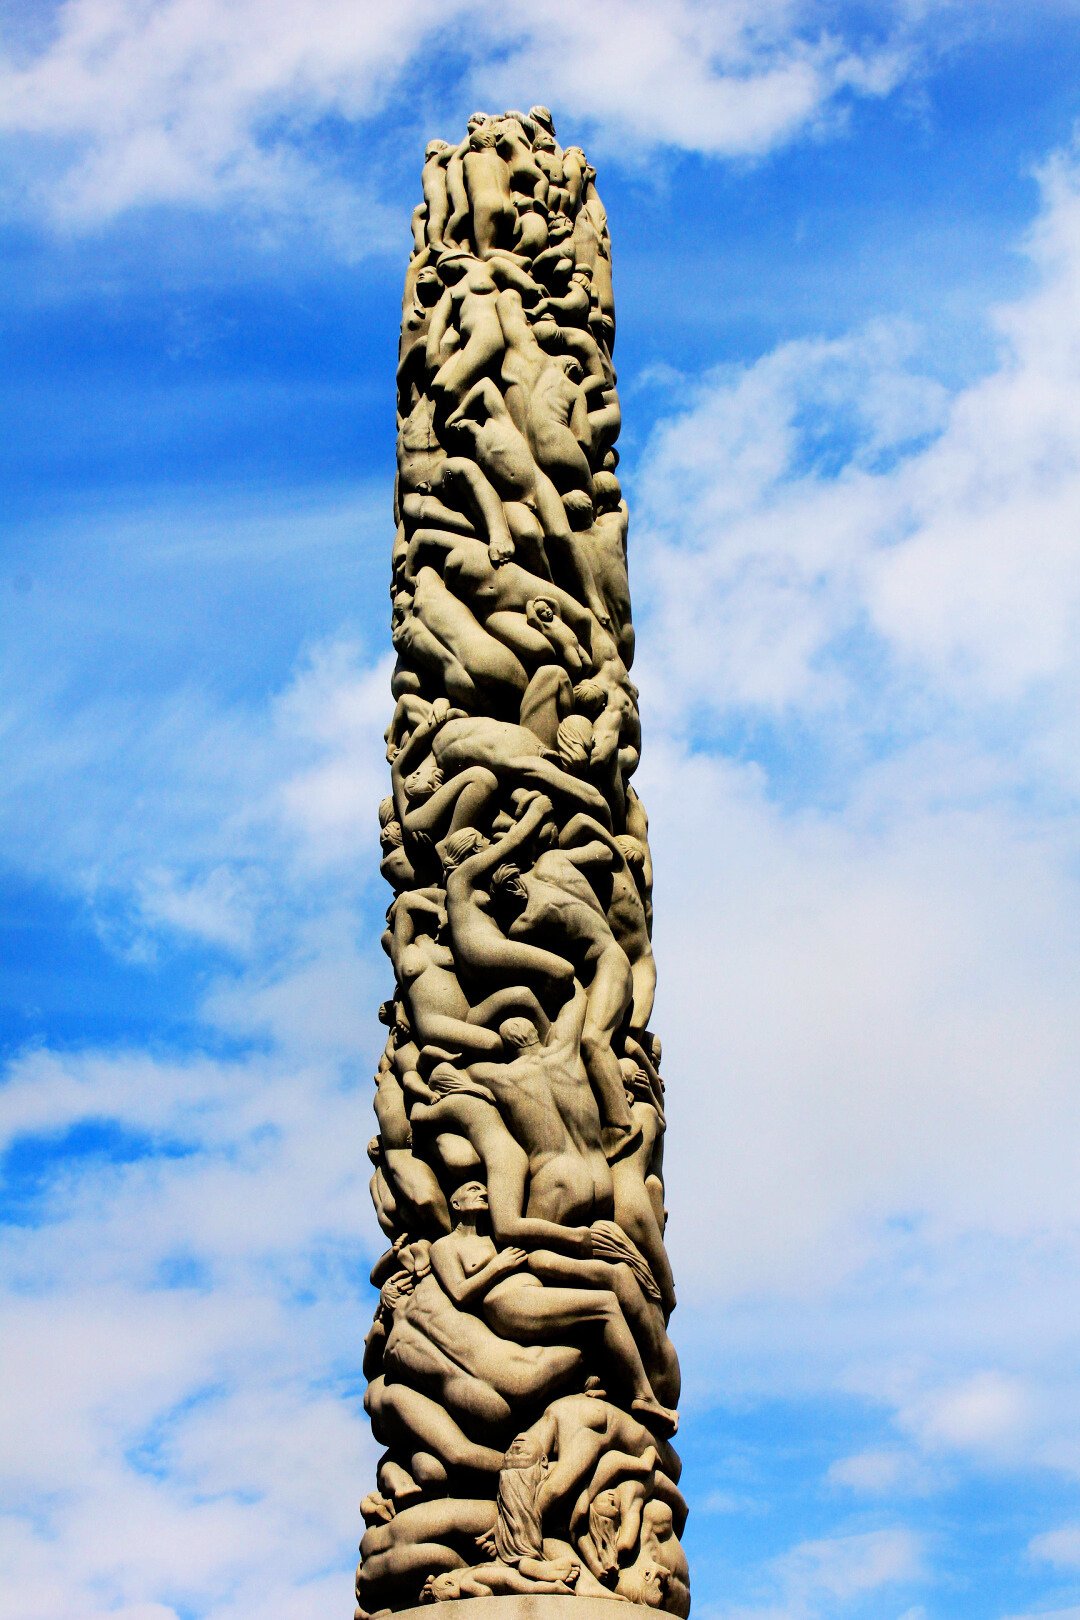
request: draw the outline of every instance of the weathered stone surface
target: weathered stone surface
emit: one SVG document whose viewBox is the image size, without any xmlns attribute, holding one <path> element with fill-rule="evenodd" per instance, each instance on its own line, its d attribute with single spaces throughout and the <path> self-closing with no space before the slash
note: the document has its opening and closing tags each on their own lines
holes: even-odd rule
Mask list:
<svg viewBox="0 0 1080 1620">
<path fill-rule="evenodd" d="M 365 1514 L 357 1593 L 360 1614 L 496 1595 L 511 1620 L 537 1620 L 586 1601 L 630 1603 L 686 1616 L 689 1598 L 674 1432 L 680 1373 L 666 1327 L 675 1296 L 664 1244 L 662 1146 L 665 1123 L 659 1041 L 649 1028 L 655 982 L 647 816 L 630 782 L 641 748 L 626 559 L 627 513 L 616 471 L 620 414 L 611 355 L 615 331 L 609 235 L 592 168 L 579 147 L 559 148 L 547 109 L 474 116 L 462 142 L 428 144 L 404 299 L 398 382 L 398 471 L 391 587 L 395 709 L 387 733 L 392 791 L 381 807 L 383 872 L 394 891 L 383 941 L 396 981 L 382 1014 L 389 1033 L 376 1080 L 373 1199 L 390 1246 L 372 1272 L 382 1295 L 366 1348 L 367 1409 L 384 1454 Z"/>
</svg>

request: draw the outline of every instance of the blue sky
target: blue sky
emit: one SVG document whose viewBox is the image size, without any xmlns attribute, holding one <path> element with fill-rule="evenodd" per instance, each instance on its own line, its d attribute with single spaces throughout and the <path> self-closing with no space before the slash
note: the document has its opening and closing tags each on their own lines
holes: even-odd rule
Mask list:
<svg viewBox="0 0 1080 1620">
<path fill-rule="evenodd" d="M 380 1245 L 366 1192 L 370 1086 L 385 979 L 374 809 L 383 791 L 394 354 L 410 216 L 424 139 L 458 132 L 472 109 L 544 102 L 597 163 L 614 239 L 623 438 L 646 744 L 639 780 L 653 819 L 671 1188 L 696 1613 L 720 1620 L 1080 1620 L 1080 1217 L 1078 711 L 1080 692 L 1080 7 L 1069 0 L 899 0 L 858 7 L 789 0 L 553 1 L 542 10 L 451 0 L 396 9 L 343 1 L 13 0 L 1 22 L 2 640 L 0 1218 L 0 1526 L 4 1620 L 309 1620 L 349 1612 L 359 1502 L 375 1460 L 360 1405 L 367 1266 Z"/>
</svg>

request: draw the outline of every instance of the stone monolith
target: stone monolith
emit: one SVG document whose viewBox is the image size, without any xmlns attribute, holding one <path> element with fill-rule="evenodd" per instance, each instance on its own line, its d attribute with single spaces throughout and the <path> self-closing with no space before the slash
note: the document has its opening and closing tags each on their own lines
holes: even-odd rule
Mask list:
<svg viewBox="0 0 1080 1620">
<path fill-rule="evenodd" d="M 655 983 L 648 818 L 631 782 L 641 746 L 626 554 L 628 515 L 617 472 L 620 411 L 612 359 L 615 330 L 609 233 L 593 170 L 579 146 L 559 147 L 547 108 L 472 116 L 462 141 L 428 143 L 405 288 L 397 382 L 397 476 L 391 594 L 395 708 L 386 734 L 391 791 L 380 807 L 382 871 L 393 891 L 383 940 L 395 986 L 380 1012 L 388 1034 L 376 1077 L 372 1196 L 388 1246 L 371 1274 L 381 1296 L 366 1344 L 367 1410 L 383 1454 L 363 1511 L 358 1615 L 494 1595 L 508 1617 L 537 1614 L 537 1599 L 617 1600 L 685 1616 L 690 1608 L 678 1459 L 673 1447 L 680 1373 L 667 1328 L 675 1296 L 664 1240 L 664 1097 L 659 1040 L 650 1028 Z"/>
</svg>

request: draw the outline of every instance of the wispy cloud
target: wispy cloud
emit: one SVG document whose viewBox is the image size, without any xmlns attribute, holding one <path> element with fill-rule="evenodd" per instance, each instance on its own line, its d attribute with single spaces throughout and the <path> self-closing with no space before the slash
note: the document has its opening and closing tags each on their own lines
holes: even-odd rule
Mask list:
<svg viewBox="0 0 1080 1620">
<path fill-rule="evenodd" d="M 8 1228 L 0 1303 L 2 1376 L 21 1398 L 4 1404 L 2 1436 L 6 1594 L 21 1618 L 51 1620 L 68 1606 L 93 1615 L 201 1613 L 227 1620 L 257 1612 L 270 1588 L 281 1611 L 298 1619 L 346 1606 L 356 1480 L 373 1462 L 372 1443 L 359 1407 L 353 1346 L 370 1233 L 365 1222 L 365 1179 L 354 1139 L 358 1099 L 331 1065 L 264 1061 L 163 1063 L 140 1055 L 64 1060 L 37 1053 L 15 1065 L 0 1096 L 4 1143 L 68 1142 L 19 1229 Z M 93 1152 L 85 1137 L 86 1120 L 97 1121 Z"/>
<path fill-rule="evenodd" d="M 319 0 L 301 7 L 244 0 L 220 9 L 195 0 L 165 0 L 149 8 L 132 0 L 65 0 L 49 30 L 12 53 L 0 76 L 0 130 L 40 153 L 32 202 L 71 227 L 94 225 L 132 207 L 160 203 L 200 207 L 232 206 L 302 222 L 315 214 L 337 247 L 356 254 L 388 240 L 388 217 L 381 204 L 382 122 L 401 119 L 394 99 L 416 102 L 405 77 L 423 73 L 422 100 L 429 117 L 468 98 L 531 101 L 544 96 L 568 118 L 587 122 L 607 148 L 628 145 L 638 155 L 660 145 L 726 156 L 760 154 L 791 139 L 852 96 L 885 95 L 905 70 L 906 50 L 886 38 L 869 48 L 822 30 L 813 5 L 777 0 L 749 7 L 740 0 L 681 0 L 660 10 L 639 0 L 621 6 L 618 30 L 600 0 L 556 0 L 541 13 L 477 0 L 426 1 L 401 9 Z M 366 131 L 364 155 L 333 137 L 346 123 Z"/>
<path fill-rule="evenodd" d="M 1000 358 L 990 374 L 950 397 L 925 369 L 914 333 L 879 327 L 845 338 L 787 345 L 753 365 L 678 383 L 685 404 L 658 429 L 636 480 L 638 597 L 649 604 L 640 676 L 655 726 L 642 770 L 663 887 L 657 918 L 673 1124 L 694 1117 L 693 1133 L 672 1130 L 672 1239 L 685 1296 L 704 1314 L 726 1295 L 723 1331 L 702 1331 L 699 1355 L 717 1390 L 847 1388 L 877 1402 L 932 1477 L 949 1457 L 986 1469 L 1050 1465 L 1074 1474 L 1080 1462 L 1080 1388 L 1064 1370 L 1075 1304 L 1080 1027 L 1072 985 L 1080 968 L 1075 803 L 1080 446 L 1080 167 L 1064 152 L 1043 168 L 1044 209 L 1028 243 L 1035 274 L 1031 293 L 995 315 Z M 866 1468 L 848 1462 L 836 1476 L 868 1484 Z M 794 1348 L 780 1298 L 801 1321 Z M 680 1187 L 707 1185 L 711 1196 L 680 1199 Z"/>
</svg>

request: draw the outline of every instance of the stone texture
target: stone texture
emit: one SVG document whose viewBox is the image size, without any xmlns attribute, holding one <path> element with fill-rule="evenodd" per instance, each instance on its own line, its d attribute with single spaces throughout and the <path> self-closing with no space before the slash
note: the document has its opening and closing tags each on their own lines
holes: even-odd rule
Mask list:
<svg viewBox="0 0 1080 1620">
<path fill-rule="evenodd" d="M 391 593 L 395 707 L 386 738 L 392 790 L 380 809 L 383 872 L 394 891 L 383 939 L 396 984 L 381 1013 L 389 1034 L 376 1078 L 372 1195 L 389 1246 L 372 1273 L 381 1298 L 366 1346 L 367 1410 L 384 1454 L 363 1512 L 358 1614 L 495 1595 L 511 1620 L 539 1620 L 569 1604 L 623 1602 L 686 1616 L 689 1598 L 674 1432 L 680 1373 L 666 1327 L 675 1298 L 664 1242 L 660 1043 L 649 1027 L 655 982 L 647 815 L 631 783 L 641 748 L 626 560 L 627 508 L 620 489 L 610 240 L 593 170 L 579 147 L 559 148 L 547 109 L 473 116 L 463 141 L 428 144 L 405 289 L 398 375 L 398 461 Z"/>
</svg>

